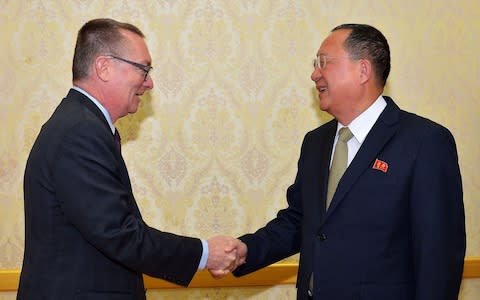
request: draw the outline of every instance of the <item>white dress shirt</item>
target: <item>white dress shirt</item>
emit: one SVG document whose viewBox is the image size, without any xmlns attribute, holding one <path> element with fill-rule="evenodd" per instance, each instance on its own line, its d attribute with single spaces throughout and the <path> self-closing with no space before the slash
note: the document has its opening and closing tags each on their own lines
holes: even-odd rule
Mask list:
<svg viewBox="0 0 480 300">
<path fill-rule="evenodd" d="M 380 115 L 383 111 L 387 105 L 385 99 L 380 95 L 375 102 L 361 114 L 357 117 L 348 125 L 344 125 L 338 122 L 337 126 L 337 130 L 332 150 L 335 149 L 336 144 L 338 140 L 338 134 L 339 130 L 343 127 L 348 127 L 354 136 L 347 142 L 348 152 L 348 157 L 347 166 L 349 166 L 351 162 L 354 158 L 368 134 Z M 333 150 L 332 152 L 330 165 L 330 167 L 333 159 Z"/>
</svg>

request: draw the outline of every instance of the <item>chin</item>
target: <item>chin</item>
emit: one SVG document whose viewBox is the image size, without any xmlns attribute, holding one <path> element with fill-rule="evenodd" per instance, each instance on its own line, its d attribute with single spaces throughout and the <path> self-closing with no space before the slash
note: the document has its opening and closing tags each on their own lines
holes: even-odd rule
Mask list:
<svg viewBox="0 0 480 300">
<path fill-rule="evenodd" d="M 325 111 L 327 111 L 329 109 L 329 105 L 327 101 L 328 100 L 321 100 L 320 98 L 319 102 L 319 106 L 320 110 Z"/>
<path fill-rule="evenodd" d="M 130 103 L 133 104 L 128 107 L 128 112 L 131 114 L 137 112 L 140 102 L 141 101 L 137 101 L 134 103 Z"/>
</svg>

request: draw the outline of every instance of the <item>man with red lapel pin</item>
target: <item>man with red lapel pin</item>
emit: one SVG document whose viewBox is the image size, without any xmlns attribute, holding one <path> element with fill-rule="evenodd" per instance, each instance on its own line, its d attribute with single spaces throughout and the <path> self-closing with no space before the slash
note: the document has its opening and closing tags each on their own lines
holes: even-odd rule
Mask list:
<svg viewBox="0 0 480 300">
<path fill-rule="evenodd" d="M 300 251 L 300 258 L 297 282 L 297 299 L 346 300 L 457 300 L 462 275 L 466 243 L 462 186 L 455 141 L 448 129 L 427 119 L 401 110 L 391 98 L 382 95 L 390 69 L 390 51 L 386 38 L 375 27 L 359 24 L 346 24 L 335 27 L 317 52 L 311 77 L 319 93 L 320 109 L 333 115 L 335 119 L 308 133 L 303 140 L 296 179 L 287 192 L 288 207 L 279 211 L 276 217 L 256 232 L 239 237 L 246 245 L 239 248 L 239 255 L 246 258 L 246 263 L 233 271 L 236 276 L 248 274 Z"/>
</svg>

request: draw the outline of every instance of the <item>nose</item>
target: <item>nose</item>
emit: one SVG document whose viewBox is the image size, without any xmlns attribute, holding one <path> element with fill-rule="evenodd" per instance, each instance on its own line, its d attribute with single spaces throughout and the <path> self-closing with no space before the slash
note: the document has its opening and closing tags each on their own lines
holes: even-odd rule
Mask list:
<svg viewBox="0 0 480 300">
<path fill-rule="evenodd" d="M 147 80 L 144 81 L 143 84 L 146 88 L 147 89 L 153 89 L 154 85 L 153 80 L 150 74 L 147 76 Z"/>
<path fill-rule="evenodd" d="M 322 76 L 320 68 L 314 68 L 314 69 L 311 75 L 311 80 L 315 82 L 316 82 L 321 79 Z"/>
</svg>

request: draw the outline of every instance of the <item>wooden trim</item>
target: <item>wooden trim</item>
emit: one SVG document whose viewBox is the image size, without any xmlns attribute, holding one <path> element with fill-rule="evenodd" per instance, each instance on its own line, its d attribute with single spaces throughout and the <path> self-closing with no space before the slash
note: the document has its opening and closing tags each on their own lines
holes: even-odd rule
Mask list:
<svg viewBox="0 0 480 300">
<path fill-rule="evenodd" d="M 0 291 L 13 291 L 17 290 L 20 276 L 20 270 L 0 270 Z"/>
<path fill-rule="evenodd" d="M 465 263 L 463 275 L 463 278 L 480 278 L 480 256 L 470 256 L 465 259 Z"/>
<path fill-rule="evenodd" d="M 285 284 L 295 284 L 298 267 L 298 263 L 277 263 L 245 276 L 237 278 L 231 275 L 219 280 L 213 279 L 207 271 L 202 271 L 197 273 L 189 286 L 191 288 L 206 288 L 229 287 L 262 286 L 269 286 Z M 0 270 L 0 291 L 16 291 L 18 286 L 20 270 Z M 480 256 L 475 257 L 466 257 L 463 278 L 480 278 Z M 145 283 L 145 288 L 150 289 L 179 288 L 181 287 L 163 280 L 144 275 Z"/>
<path fill-rule="evenodd" d="M 242 277 L 235 277 L 230 274 L 219 280 L 212 278 L 208 271 L 202 271 L 197 273 L 188 287 L 196 288 L 221 287 L 234 287 L 257 286 L 270 286 L 284 284 L 295 284 L 297 275 L 298 265 L 297 263 L 277 263 Z M 178 288 L 179 286 L 169 283 L 160 279 L 144 276 L 145 282 L 145 287 L 154 289 L 161 288 Z"/>
</svg>

